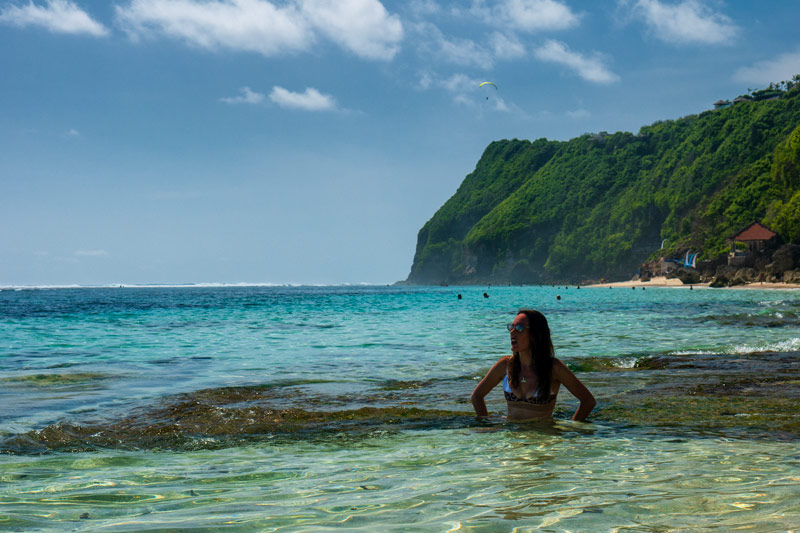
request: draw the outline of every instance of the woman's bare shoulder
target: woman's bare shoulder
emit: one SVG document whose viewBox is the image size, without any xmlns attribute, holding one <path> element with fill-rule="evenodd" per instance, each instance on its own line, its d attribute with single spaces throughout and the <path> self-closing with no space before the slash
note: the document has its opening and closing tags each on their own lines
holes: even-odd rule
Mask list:
<svg viewBox="0 0 800 533">
<path fill-rule="evenodd" d="M 561 375 L 565 372 L 571 372 L 566 364 L 558 358 L 553 358 L 553 374 L 557 377 Z"/>
<path fill-rule="evenodd" d="M 506 355 L 499 358 L 492 368 L 493 370 L 502 368 L 504 371 L 507 366 L 508 363 L 511 358 L 511 356 Z"/>
</svg>

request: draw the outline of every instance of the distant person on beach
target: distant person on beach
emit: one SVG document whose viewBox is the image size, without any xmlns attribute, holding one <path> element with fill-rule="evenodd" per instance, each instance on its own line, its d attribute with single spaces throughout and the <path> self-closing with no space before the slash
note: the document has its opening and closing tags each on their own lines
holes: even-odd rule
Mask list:
<svg viewBox="0 0 800 533">
<path fill-rule="evenodd" d="M 548 324 L 543 314 L 536 310 L 521 309 L 512 323 L 508 324 L 512 355 L 501 357 L 477 386 L 470 397 L 477 416 L 488 416 L 484 397 L 501 381 L 508 408 L 508 419 L 516 421 L 551 419 L 559 391 L 562 383 L 581 403 L 571 420 L 584 421 L 597 403 L 592 394 L 564 363 L 555 357 Z"/>
</svg>

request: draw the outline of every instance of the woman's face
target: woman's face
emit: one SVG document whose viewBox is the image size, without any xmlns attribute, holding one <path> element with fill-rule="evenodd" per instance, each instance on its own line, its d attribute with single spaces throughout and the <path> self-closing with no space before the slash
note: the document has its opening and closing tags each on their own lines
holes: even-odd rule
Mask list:
<svg viewBox="0 0 800 533">
<path fill-rule="evenodd" d="M 522 332 L 518 332 L 516 329 L 512 329 L 510 333 L 511 348 L 513 353 L 514 352 L 526 351 L 530 349 L 530 335 L 529 318 L 523 313 L 519 313 L 512 322 L 513 325 L 521 325 L 525 328 Z"/>
</svg>

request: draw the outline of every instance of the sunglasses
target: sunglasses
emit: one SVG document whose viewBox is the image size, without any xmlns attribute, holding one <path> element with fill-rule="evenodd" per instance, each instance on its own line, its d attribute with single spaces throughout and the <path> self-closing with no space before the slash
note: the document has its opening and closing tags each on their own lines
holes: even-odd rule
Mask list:
<svg viewBox="0 0 800 533">
<path fill-rule="evenodd" d="M 508 323 L 507 328 L 509 332 L 515 330 L 519 333 L 523 333 L 522 332 L 529 327 L 522 324 L 518 324 Z"/>
</svg>

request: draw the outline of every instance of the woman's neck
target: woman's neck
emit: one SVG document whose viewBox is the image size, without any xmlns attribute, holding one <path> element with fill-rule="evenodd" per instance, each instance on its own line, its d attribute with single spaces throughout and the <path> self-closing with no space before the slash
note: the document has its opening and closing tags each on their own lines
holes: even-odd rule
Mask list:
<svg viewBox="0 0 800 533">
<path fill-rule="evenodd" d="M 517 353 L 519 353 L 520 362 L 523 367 L 532 367 L 532 352 L 529 350 L 525 351 L 521 351 Z"/>
</svg>

